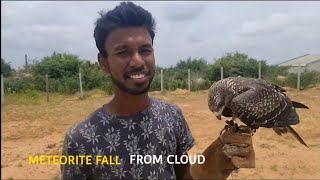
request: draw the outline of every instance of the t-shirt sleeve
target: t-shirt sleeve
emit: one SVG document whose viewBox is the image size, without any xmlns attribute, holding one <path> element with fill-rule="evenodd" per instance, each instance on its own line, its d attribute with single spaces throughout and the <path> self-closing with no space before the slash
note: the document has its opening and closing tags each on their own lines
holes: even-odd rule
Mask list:
<svg viewBox="0 0 320 180">
<path fill-rule="evenodd" d="M 177 124 L 177 149 L 176 154 L 178 155 L 182 155 L 184 154 L 193 147 L 195 143 L 195 139 L 193 137 L 189 127 L 181 110 L 182 109 L 177 108 L 176 120 Z"/>
</svg>

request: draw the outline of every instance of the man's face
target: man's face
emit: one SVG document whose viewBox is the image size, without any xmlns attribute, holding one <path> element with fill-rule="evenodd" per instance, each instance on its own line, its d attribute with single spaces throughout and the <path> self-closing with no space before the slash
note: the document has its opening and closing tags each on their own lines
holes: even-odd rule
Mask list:
<svg viewBox="0 0 320 180">
<path fill-rule="evenodd" d="M 116 89 L 126 92 L 130 94 L 137 95 L 142 94 L 148 91 L 150 85 L 155 73 L 155 63 L 154 50 L 152 44 L 152 40 L 150 35 L 147 29 L 142 27 L 131 27 L 129 28 L 120 28 L 110 33 L 107 39 L 106 44 L 106 49 L 109 56 L 105 57 L 99 55 L 98 59 L 101 67 L 106 73 L 110 73 L 112 80 L 114 85 L 116 85 Z"/>
</svg>

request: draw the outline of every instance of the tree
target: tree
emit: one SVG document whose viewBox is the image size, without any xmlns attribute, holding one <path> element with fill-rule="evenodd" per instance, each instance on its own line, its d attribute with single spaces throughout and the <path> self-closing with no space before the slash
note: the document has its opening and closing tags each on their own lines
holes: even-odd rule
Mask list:
<svg viewBox="0 0 320 180">
<path fill-rule="evenodd" d="M 6 62 L 2 57 L 1 59 L 1 75 L 2 73 L 4 77 L 9 77 L 12 73 L 13 70 L 9 62 Z"/>
<path fill-rule="evenodd" d="M 73 76 L 78 74 L 80 65 L 83 61 L 76 55 L 64 53 L 58 53 L 54 52 L 51 56 L 47 56 L 42 59 L 41 61 L 31 65 L 31 69 L 34 74 L 37 75 L 43 75 L 48 74 L 50 78 L 61 78 L 66 77 Z"/>
<path fill-rule="evenodd" d="M 198 59 L 197 58 L 191 59 L 190 57 L 186 60 L 181 60 L 176 64 L 175 68 L 182 69 L 184 70 L 189 69 L 194 71 L 198 71 L 202 70 L 206 67 L 207 63 L 207 61 L 206 60 L 202 58 Z"/>
<path fill-rule="evenodd" d="M 54 52 L 51 56 L 47 56 L 43 58 L 39 61 L 35 61 L 30 67 L 31 72 L 35 78 L 34 81 L 38 90 L 45 90 L 45 75 L 48 74 L 49 78 L 49 84 L 50 92 L 59 92 L 72 93 L 77 92 L 79 88 L 79 84 L 78 75 L 80 67 L 83 62 L 83 60 L 76 55 L 65 53 L 58 53 Z"/>
<path fill-rule="evenodd" d="M 224 56 L 216 60 L 214 64 L 208 66 L 207 70 L 206 71 L 206 77 L 212 81 L 216 81 L 220 79 L 220 68 L 223 67 L 223 69 L 224 77 L 239 76 L 247 77 L 258 78 L 258 67 L 259 61 L 261 62 L 261 72 L 265 74 L 267 67 L 266 61 L 264 60 L 259 60 L 253 58 L 249 58 L 248 55 L 242 53 L 236 52 L 234 53 L 228 53 Z"/>
</svg>

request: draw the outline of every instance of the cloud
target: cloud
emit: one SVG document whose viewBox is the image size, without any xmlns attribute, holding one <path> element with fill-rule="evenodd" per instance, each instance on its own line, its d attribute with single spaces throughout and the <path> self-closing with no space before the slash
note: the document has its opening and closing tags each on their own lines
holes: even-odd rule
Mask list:
<svg viewBox="0 0 320 180">
<path fill-rule="evenodd" d="M 280 32 L 290 24 L 290 18 L 287 14 L 283 14 L 277 13 L 278 14 L 273 14 L 265 19 L 261 19 L 254 21 L 250 21 L 244 22 L 241 26 L 240 30 L 237 32 L 236 33 L 247 36 L 264 35 L 267 33 L 278 33 Z"/>
<path fill-rule="evenodd" d="M 312 14 L 300 14 L 298 15 L 296 14 L 274 13 L 267 17 L 252 21 L 247 21 L 242 24 L 239 30 L 237 30 L 233 33 L 240 35 L 247 36 L 262 36 L 276 34 L 284 35 L 288 33 L 295 33 L 295 31 L 304 31 L 309 33 L 318 31 L 314 28 L 319 28 L 320 24 L 320 15 Z"/>
<path fill-rule="evenodd" d="M 190 57 L 203 57 L 210 62 L 215 58 L 221 57 L 224 53 L 236 51 L 246 53 L 251 57 L 267 60 L 270 64 L 277 63 L 308 53 L 319 54 L 320 50 L 320 34 L 318 30 L 320 26 L 320 16 L 318 12 L 320 2 L 217 2 L 213 1 L 201 2 L 162 2 L 137 1 L 136 3 L 151 12 L 157 21 L 157 31 L 154 44 L 156 56 L 156 64 L 162 66 L 171 66 L 180 60 Z M 76 2 L 60 1 L 55 2 L 21 1 L 2 1 L 1 32 L 2 58 L 10 62 L 16 68 L 24 64 L 24 54 L 28 54 L 31 59 L 44 57 L 50 55 L 53 51 L 73 53 L 78 55 L 82 58 L 96 62 L 96 55 L 98 51 L 95 45 L 93 35 L 94 21 L 99 17 L 98 12 L 103 9 L 112 9 L 120 2 L 109 2 L 97 1 L 93 2 L 83 1 Z"/>
<path fill-rule="evenodd" d="M 198 17 L 206 9 L 206 5 L 204 4 L 197 3 L 191 2 L 187 2 L 183 3 L 179 2 L 170 2 L 172 3 L 168 3 L 164 8 L 164 16 L 167 21 L 178 22 L 185 21 L 189 21 L 194 19 Z"/>
</svg>

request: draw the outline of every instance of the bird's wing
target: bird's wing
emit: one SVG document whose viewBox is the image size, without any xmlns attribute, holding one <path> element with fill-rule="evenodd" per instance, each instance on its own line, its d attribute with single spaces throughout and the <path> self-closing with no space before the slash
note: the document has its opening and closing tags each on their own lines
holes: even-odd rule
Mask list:
<svg viewBox="0 0 320 180">
<path fill-rule="evenodd" d="M 252 88 L 242 93 L 234 98 L 231 102 L 230 107 L 234 114 L 235 113 L 237 117 L 247 125 L 250 126 L 259 126 L 267 123 L 273 120 L 283 112 L 287 107 L 290 102 L 286 96 L 275 89 L 266 87 L 260 87 L 256 88 Z"/>
<path fill-rule="evenodd" d="M 269 82 L 265 81 L 266 83 L 267 84 L 273 88 L 283 93 L 287 92 L 286 91 L 283 87 L 273 84 Z"/>
<path fill-rule="evenodd" d="M 253 80 L 257 82 L 254 82 L 260 84 L 264 86 L 268 86 L 279 91 L 284 93 L 285 92 L 287 91 L 282 87 L 275 84 L 269 82 L 265 80 L 261 80 L 255 79 Z"/>
</svg>

